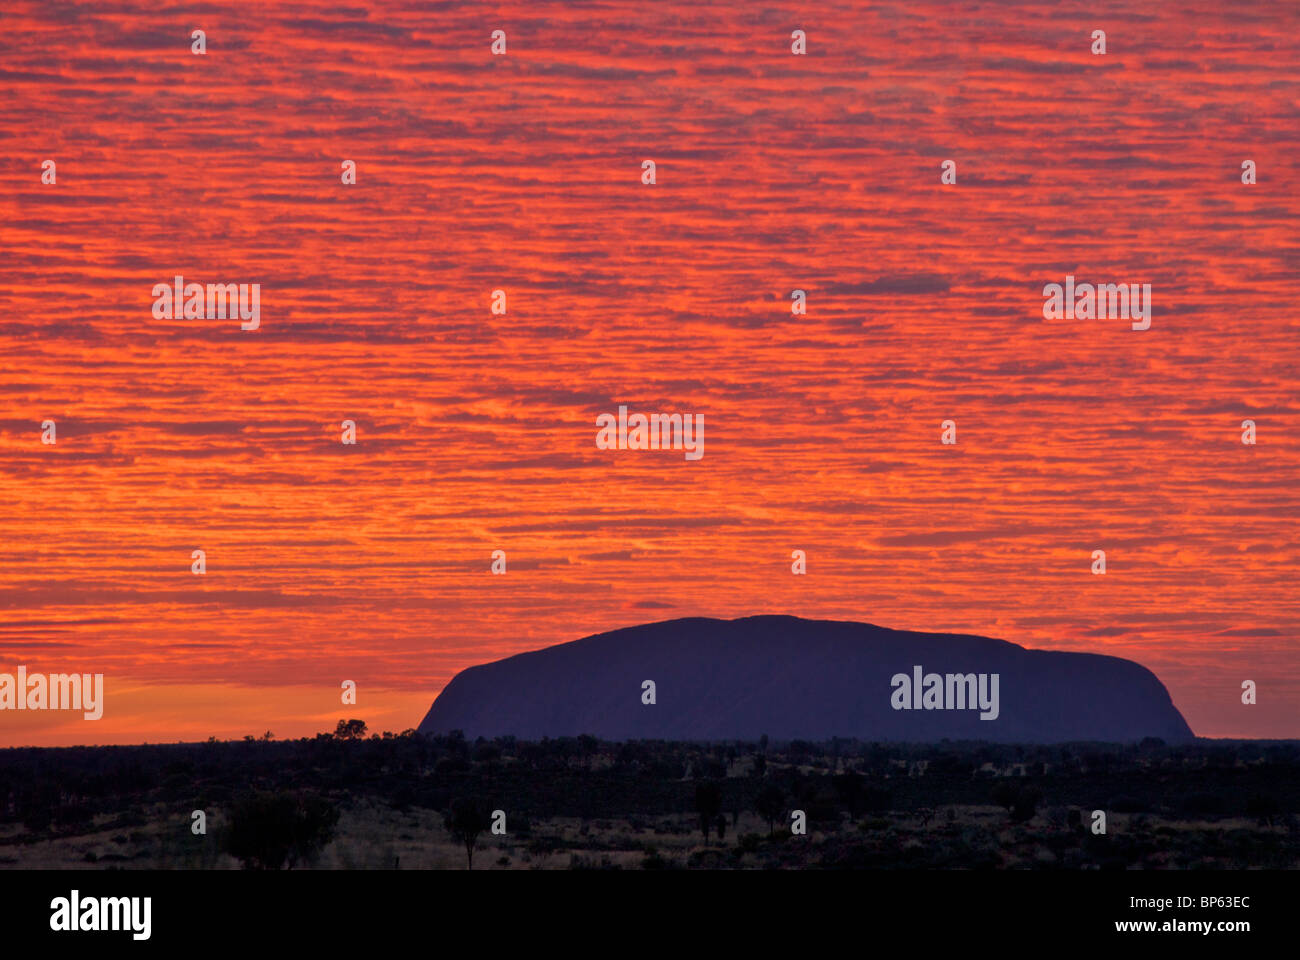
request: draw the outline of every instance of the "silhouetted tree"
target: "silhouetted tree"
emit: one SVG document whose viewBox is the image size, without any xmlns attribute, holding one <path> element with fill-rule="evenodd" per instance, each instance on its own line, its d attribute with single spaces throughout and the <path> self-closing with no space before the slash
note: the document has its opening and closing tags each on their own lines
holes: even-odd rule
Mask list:
<svg viewBox="0 0 1300 960">
<path fill-rule="evenodd" d="M 1015 786 L 1009 783 L 1001 782 L 994 787 L 991 793 L 991 797 L 994 803 L 1010 812 L 1015 805 L 1019 792 Z"/>
<path fill-rule="evenodd" d="M 774 822 L 784 814 L 786 799 L 783 791 L 774 784 L 768 784 L 758 794 L 755 803 L 755 811 L 769 824 L 769 836 L 773 834 Z"/>
<path fill-rule="evenodd" d="M 489 770 L 492 769 L 493 762 L 499 759 L 501 755 L 501 750 L 499 746 L 490 742 L 484 742 L 476 745 L 474 756 L 476 761 L 481 762 L 486 764 Z"/>
<path fill-rule="evenodd" d="M 364 721 L 355 719 L 345 720 L 340 719 L 333 735 L 336 740 L 358 740 L 364 738 L 368 727 Z"/>
<path fill-rule="evenodd" d="M 36 803 L 25 807 L 22 816 L 24 826 L 29 832 L 38 833 L 47 829 L 53 821 L 53 810 L 50 806 Z"/>
<path fill-rule="evenodd" d="M 338 808 L 322 798 L 311 794 L 301 795 L 289 792 L 273 792 L 253 791 L 236 802 L 223 843 L 225 851 L 240 860 L 245 869 L 280 869 L 287 863 L 290 869 L 299 862 L 310 862 L 333 837 L 339 818 Z"/>
<path fill-rule="evenodd" d="M 852 771 L 833 777 L 833 784 L 836 791 L 847 810 L 851 821 L 856 821 L 864 798 L 863 785 L 861 775 Z"/>
<path fill-rule="evenodd" d="M 714 781 L 702 781 L 696 784 L 695 799 L 696 808 L 700 818 L 700 824 L 705 842 L 708 841 L 710 827 L 718 818 L 722 805 L 721 790 L 719 784 Z"/>
<path fill-rule="evenodd" d="M 1281 812 L 1281 806 L 1276 796 L 1259 793 L 1255 793 L 1248 798 L 1246 804 L 1246 812 L 1251 816 L 1256 817 L 1261 824 L 1271 826 Z"/>
<path fill-rule="evenodd" d="M 596 737 L 586 734 L 578 735 L 577 742 L 578 751 L 581 758 L 584 769 L 590 769 L 592 758 L 597 754 L 599 747 L 599 742 Z"/>
<path fill-rule="evenodd" d="M 1041 791 L 1035 787 L 1025 787 L 1002 781 L 992 791 L 992 800 L 1007 809 L 1013 822 L 1019 823 L 1027 821 L 1035 816 L 1038 804 L 1042 798 Z"/>
<path fill-rule="evenodd" d="M 1011 811 L 1011 818 L 1013 822 L 1022 823 L 1032 819 L 1036 813 L 1037 805 L 1042 797 L 1041 791 L 1034 787 L 1028 787 L 1019 791 Z"/>
<path fill-rule="evenodd" d="M 487 812 L 477 800 L 472 798 L 458 798 L 453 800 L 450 807 L 444 814 L 444 824 L 446 829 L 457 842 L 464 844 L 467 854 L 468 869 L 472 869 L 472 859 L 479 835 L 490 827 L 490 818 Z"/>
</svg>

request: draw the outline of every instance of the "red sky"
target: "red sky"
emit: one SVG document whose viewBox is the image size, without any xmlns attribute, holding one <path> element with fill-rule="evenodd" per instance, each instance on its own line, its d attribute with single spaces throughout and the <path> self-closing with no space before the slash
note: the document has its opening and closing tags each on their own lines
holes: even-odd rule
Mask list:
<svg viewBox="0 0 1300 960">
<path fill-rule="evenodd" d="M 472 664 L 622 626 L 677 617 L 782 613 L 994 636 L 1029 646 L 1132 657 L 1156 672 L 1200 736 L 1300 737 L 1300 421 L 1297 417 L 1300 104 L 1300 9 L 1294 4 L 699 4 L 615 2 L 587 4 L 17 4 L 0 15 L 0 305 L 0 671 L 104 673 L 104 719 L 49 712 L 0 713 L 0 745 L 311 735 L 353 715 L 379 730 L 412 728 L 453 673 Z M 595 418 L 623 403 L 635 411 L 705 414 L 705 455 L 597 450 Z M 1043 320 L 1043 285 L 1078 280 L 1152 284 L 1152 328 L 1134 332 L 1127 320 Z M 226 320 L 154 320 L 151 287 L 179 274 L 199 283 L 261 283 L 261 329 Z M 808 315 L 790 315 L 791 290 L 808 291 Z M 958 422 L 958 445 L 939 444 L 942 420 Z M 807 576 L 790 574 L 791 550 L 808 552 Z M 489 313 L 492 289 L 507 290 L 508 314 Z M 358 422 L 357 445 L 339 443 L 342 419 Z M 794 28 L 808 32 L 808 55 L 790 55 Z M 489 574 L 492 550 L 507 551 L 508 574 Z M 1239 703 L 1244 679 L 1259 683 L 1258 705 Z M 207 551 L 207 576 L 189 572 L 193 549 Z M 358 705 L 340 705 L 339 685 L 358 683 Z M 1256 446 L 1239 442 L 1244 418 L 1258 422 Z M 1092 550 L 1107 551 L 1108 574 L 1091 575 Z M 357 161 L 357 184 L 340 183 L 341 160 Z M 1108 53 L 1090 54 L 1092 30 L 1106 30 Z M 42 420 L 57 421 L 57 445 L 41 444 Z M 958 184 L 940 185 L 943 160 L 956 161 Z M 207 55 L 189 52 L 195 28 L 207 31 Z M 57 161 L 57 184 L 40 183 L 42 160 Z M 1258 184 L 1241 184 L 1242 160 L 1257 162 Z M 493 29 L 508 35 L 506 56 L 488 50 Z M 644 159 L 657 162 L 657 184 L 640 183 Z"/>
</svg>

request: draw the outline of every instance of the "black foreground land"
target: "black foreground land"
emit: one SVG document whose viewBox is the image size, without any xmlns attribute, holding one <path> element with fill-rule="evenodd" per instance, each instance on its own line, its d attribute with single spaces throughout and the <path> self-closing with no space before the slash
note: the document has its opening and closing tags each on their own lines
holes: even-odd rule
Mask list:
<svg viewBox="0 0 1300 960">
<path fill-rule="evenodd" d="M 294 742 L 269 739 L 128 747 L 24 748 L 0 750 L 0 868 L 384 869 L 617 869 L 630 870 L 803 868 L 1116 870 L 1131 869 L 1292 869 L 1300 867 L 1300 741 L 1258 741 L 1022 746 L 984 743 L 888 744 L 839 739 L 827 742 L 607 743 L 584 737 L 528 742 L 398 734 L 367 735 L 361 721 L 341 721 L 336 732 Z"/>
</svg>

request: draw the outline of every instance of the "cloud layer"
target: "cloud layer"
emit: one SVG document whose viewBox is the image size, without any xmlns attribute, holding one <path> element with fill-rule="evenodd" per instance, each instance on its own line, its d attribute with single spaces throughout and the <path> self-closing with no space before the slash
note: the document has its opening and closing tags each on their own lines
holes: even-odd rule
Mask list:
<svg viewBox="0 0 1300 960">
<path fill-rule="evenodd" d="M 98 726 L 0 728 L 0 743 L 167 739 L 263 732 L 295 736 L 429 699 L 464 666 L 650 618 L 784 613 L 993 635 L 1031 646 L 1116 653 L 1155 670 L 1198 735 L 1300 736 L 1298 334 L 1300 55 L 1295 7 L 1044 3 L 772 6 L 610 2 L 590 4 L 392 4 L 313 9 L 297 4 L 18 4 L 0 35 L 0 173 L 5 255 L 0 261 L 0 653 L 7 663 L 105 673 L 110 701 Z M 706 456 L 597 450 L 595 417 L 618 407 L 706 415 Z M 1135 333 L 1125 320 L 1043 321 L 1041 289 L 1065 277 L 1153 285 L 1152 329 Z M 262 328 L 219 320 L 154 320 L 150 289 L 179 273 L 198 283 L 261 283 Z M 176 689 L 232 690 L 178 728 Z M 130 722 L 113 719 L 113 684 L 133 691 Z M 1239 705 L 1241 680 L 1260 682 L 1259 706 Z M 342 679 L 359 683 L 357 708 L 337 704 Z M 789 54 L 793 28 L 808 31 L 808 56 Z M 1259 444 L 1241 445 L 1240 421 L 1257 420 Z M 507 31 L 508 55 L 489 54 L 491 30 Z M 807 551 L 808 575 L 790 575 L 791 550 Z M 1089 53 L 1091 30 L 1107 30 L 1109 53 Z M 508 552 L 507 576 L 487 572 L 494 549 Z M 944 419 L 958 422 L 958 445 L 939 445 Z M 207 576 L 190 574 L 191 550 L 207 551 Z M 1092 550 L 1107 550 L 1108 575 L 1090 574 Z M 792 290 L 807 291 L 807 316 L 790 315 Z M 357 445 L 339 443 L 342 420 L 357 421 Z M 42 160 L 57 161 L 57 185 L 40 184 Z M 508 292 L 508 314 L 489 313 L 495 288 Z M 1259 184 L 1240 183 L 1242 160 L 1257 162 Z M 190 54 L 194 28 L 207 31 L 208 54 Z M 958 185 L 939 184 L 945 159 L 957 162 Z M 357 161 L 357 184 L 340 184 L 342 160 Z M 42 420 L 57 421 L 58 444 L 41 444 Z M 657 184 L 640 183 L 644 159 L 657 162 Z"/>
</svg>

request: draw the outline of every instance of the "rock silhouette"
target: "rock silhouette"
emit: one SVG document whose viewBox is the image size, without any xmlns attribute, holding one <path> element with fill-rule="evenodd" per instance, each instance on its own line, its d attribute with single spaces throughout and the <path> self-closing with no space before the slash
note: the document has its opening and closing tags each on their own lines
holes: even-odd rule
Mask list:
<svg viewBox="0 0 1300 960">
<path fill-rule="evenodd" d="M 418 729 L 424 734 L 462 730 L 469 738 L 513 735 L 522 739 L 590 734 L 602 739 L 757 740 L 763 733 L 777 739 L 825 740 L 835 736 L 884 741 L 934 742 L 941 739 L 1036 743 L 1083 741 L 1130 742 L 1153 736 L 1171 743 L 1192 741 L 1195 737 L 1156 675 L 1133 661 L 1096 654 L 1031 650 L 1006 641 L 976 636 L 898 631 L 863 623 L 804 619 L 786 616 L 757 616 L 731 620 L 687 618 L 620 629 L 469 668 L 456 675 L 434 702 Z M 995 719 L 981 719 L 980 709 L 896 709 L 890 704 L 904 698 L 890 682 L 899 673 L 911 679 L 918 665 L 925 674 L 998 675 L 998 707 Z M 643 681 L 654 680 L 656 703 L 642 703 Z"/>
</svg>

